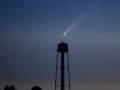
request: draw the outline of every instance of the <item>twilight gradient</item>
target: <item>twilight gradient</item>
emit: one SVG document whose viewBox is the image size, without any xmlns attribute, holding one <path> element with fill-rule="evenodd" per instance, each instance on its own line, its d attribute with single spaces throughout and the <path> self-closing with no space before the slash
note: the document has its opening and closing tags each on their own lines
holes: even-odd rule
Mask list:
<svg viewBox="0 0 120 90">
<path fill-rule="evenodd" d="M 41 86 L 45 90 L 54 90 L 54 84 L 56 53 L 57 44 L 63 40 L 64 42 L 68 43 L 69 47 L 71 78 L 72 90 L 120 90 L 120 0 L 58 0 L 0 0 L 0 89 L 2 90 L 6 84 L 11 85 L 15 85 L 16 89 L 19 90 L 31 89 L 35 85 Z M 64 38 L 63 33 L 71 27 L 72 28 L 68 34 Z"/>
</svg>

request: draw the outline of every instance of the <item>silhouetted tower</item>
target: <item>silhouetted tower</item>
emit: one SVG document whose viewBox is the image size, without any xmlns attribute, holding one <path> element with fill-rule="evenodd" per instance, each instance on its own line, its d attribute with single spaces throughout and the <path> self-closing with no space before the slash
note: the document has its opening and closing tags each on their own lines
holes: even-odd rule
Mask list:
<svg viewBox="0 0 120 90">
<path fill-rule="evenodd" d="M 67 44 L 62 41 L 62 43 L 59 43 L 57 49 L 57 53 L 56 68 L 55 83 L 55 90 L 58 90 L 56 89 L 61 90 L 65 90 L 65 87 L 68 87 L 68 90 L 71 90 L 70 83 L 70 76 L 69 61 L 68 48 L 68 44 Z M 59 72 L 60 73 L 60 77 L 59 77 L 58 79 L 58 73 Z M 67 58 L 65 60 L 65 54 Z M 61 56 L 62 57 L 59 57 L 59 53 Z M 60 78 L 60 80 L 57 80 L 59 79 Z"/>
</svg>

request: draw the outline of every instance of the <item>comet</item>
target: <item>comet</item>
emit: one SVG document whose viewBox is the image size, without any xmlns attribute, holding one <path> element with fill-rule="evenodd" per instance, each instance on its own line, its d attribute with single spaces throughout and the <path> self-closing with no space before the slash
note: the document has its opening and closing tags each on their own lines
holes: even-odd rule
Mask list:
<svg viewBox="0 0 120 90">
<path fill-rule="evenodd" d="M 77 25 L 80 24 L 81 20 L 82 22 L 83 16 L 82 14 L 81 16 L 80 16 L 72 22 L 72 24 L 67 28 L 63 34 L 63 38 L 64 37 L 72 30 L 75 30 L 75 27 L 79 26 Z"/>
<path fill-rule="evenodd" d="M 89 15 L 89 13 L 92 13 L 93 12 L 95 7 L 96 7 L 96 2 L 91 2 L 89 6 L 88 4 L 88 7 L 83 10 L 83 12 L 81 12 L 81 14 L 74 20 L 73 21 L 65 31 L 63 34 L 63 38 L 64 37 L 71 31 L 76 29 L 75 28 L 79 25 L 80 25 L 81 22 L 82 24 L 83 19 Z"/>
<path fill-rule="evenodd" d="M 68 30 L 67 30 L 63 33 L 63 37 L 64 35 L 65 37 L 68 32 Z"/>
</svg>

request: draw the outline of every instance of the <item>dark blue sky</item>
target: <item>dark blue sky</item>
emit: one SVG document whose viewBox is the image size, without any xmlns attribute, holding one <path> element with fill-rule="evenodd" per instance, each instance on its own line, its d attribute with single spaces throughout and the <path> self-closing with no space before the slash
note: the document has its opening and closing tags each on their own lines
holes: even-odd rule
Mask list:
<svg viewBox="0 0 120 90">
<path fill-rule="evenodd" d="M 120 90 L 120 69 L 119 71 L 120 65 L 120 0 L 0 0 L 0 89 L 3 89 L 6 84 L 10 85 L 14 84 L 18 90 L 22 90 L 32 88 L 33 85 L 37 85 L 41 86 L 45 90 L 53 90 L 54 88 L 55 65 L 56 57 L 56 52 L 57 44 L 62 41 L 63 35 L 67 28 L 71 27 L 73 25 L 73 27 L 68 34 L 64 37 L 64 41 L 69 44 L 70 65 L 71 75 L 71 79 L 72 89 L 77 90 Z M 74 25 L 72 23 L 76 22 Z"/>
</svg>

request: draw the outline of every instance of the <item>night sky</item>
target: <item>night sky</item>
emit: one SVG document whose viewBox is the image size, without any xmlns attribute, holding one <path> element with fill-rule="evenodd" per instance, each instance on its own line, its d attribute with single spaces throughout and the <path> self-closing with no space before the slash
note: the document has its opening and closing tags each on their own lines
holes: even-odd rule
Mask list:
<svg viewBox="0 0 120 90">
<path fill-rule="evenodd" d="M 72 90 L 120 90 L 120 0 L 0 0 L 0 89 L 2 90 L 6 84 L 9 85 L 15 85 L 16 90 L 21 90 L 30 89 L 34 86 L 37 85 L 43 88 L 43 90 L 54 90 L 55 67 L 57 54 L 57 44 L 63 40 L 64 42 L 68 43 L 69 47 L 70 68 L 71 74 L 71 86 Z M 68 29 L 70 29 L 67 35 L 63 39 L 63 33 Z"/>
</svg>

